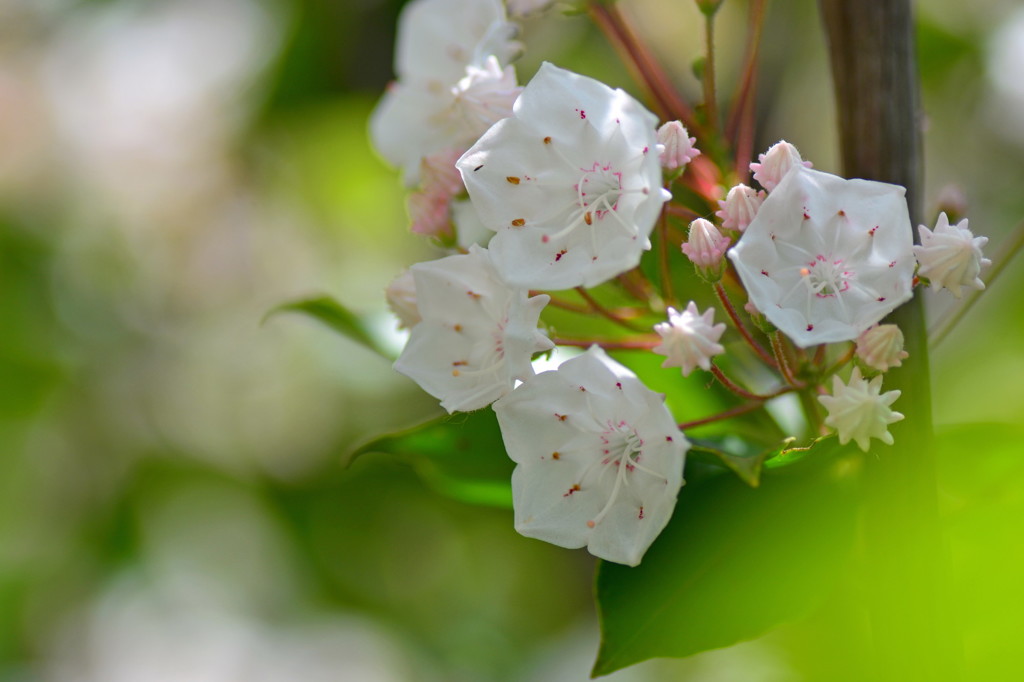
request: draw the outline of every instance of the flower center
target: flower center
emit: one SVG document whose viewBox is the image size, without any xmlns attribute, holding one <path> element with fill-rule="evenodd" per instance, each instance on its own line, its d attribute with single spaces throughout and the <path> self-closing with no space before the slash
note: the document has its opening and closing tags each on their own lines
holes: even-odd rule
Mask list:
<svg viewBox="0 0 1024 682">
<path fill-rule="evenodd" d="M 614 171 L 611 165 L 602 165 L 595 162 L 592 168 L 584 171 L 574 188 L 577 194 L 579 208 L 584 211 L 584 221 L 591 225 L 593 218 L 602 219 L 607 212 L 615 210 L 619 199 L 623 193 L 621 178 L 621 172 Z"/>
<path fill-rule="evenodd" d="M 832 259 L 820 254 L 806 266 L 800 269 L 800 274 L 811 293 L 820 298 L 831 297 L 848 290 L 854 274 L 844 263 L 842 259 Z"/>
<path fill-rule="evenodd" d="M 608 422 L 608 427 L 600 434 L 601 446 L 600 457 L 595 461 L 600 467 L 599 481 L 610 468 L 616 468 L 615 480 L 609 498 L 599 513 L 591 520 L 587 521 L 587 527 L 593 528 L 600 523 L 614 504 L 620 492 L 629 485 L 629 475 L 638 470 L 660 479 L 665 479 L 661 475 L 641 465 L 640 461 L 644 442 L 640 435 L 624 420 L 617 423 Z"/>
</svg>

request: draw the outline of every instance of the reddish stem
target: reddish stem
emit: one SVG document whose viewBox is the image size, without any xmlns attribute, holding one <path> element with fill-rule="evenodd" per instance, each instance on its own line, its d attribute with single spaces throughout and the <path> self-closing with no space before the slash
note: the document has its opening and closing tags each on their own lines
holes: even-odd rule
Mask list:
<svg viewBox="0 0 1024 682">
<path fill-rule="evenodd" d="M 772 347 L 777 361 L 777 365 L 784 379 L 791 385 L 796 385 L 797 383 L 789 363 L 781 333 L 775 330 L 770 336 Z"/>
<path fill-rule="evenodd" d="M 671 278 L 670 253 L 669 255 L 670 241 L 668 218 L 668 213 L 663 209 L 659 216 L 658 229 L 661 243 L 660 256 L 660 270 L 662 290 L 662 298 L 668 304 L 673 304 L 675 301 Z"/>
<path fill-rule="evenodd" d="M 649 330 L 634 324 L 621 317 L 613 311 L 606 308 L 601 304 L 584 288 L 581 286 L 575 289 L 580 295 L 590 306 L 592 311 L 597 313 L 617 324 L 632 331 L 638 331 L 645 332 Z"/>
<path fill-rule="evenodd" d="M 735 327 L 747 343 L 762 360 L 772 367 L 778 367 L 776 361 L 766 349 L 754 339 L 741 320 L 724 287 L 721 283 L 715 283 L 715 292 Z"/>
<path fill-rule="evenodd" d="M 715 422 L 729 419 L 733 417 L 739 416 L 763 407 L 763 401 L 752 401 L 737 406 L 726 411 L 696 420 L 679 424 L 678 428 L 684 431 L 691 428 Z"/>
<path fill-rule="evenodd" d="M 689 105 L 682 99 L 661 65 L 654 57 L 644 42 L 638 40 L 628 22 L 615 5 L 593 0 L 588 6 L 590 16 L 619 53 L 625 63 L 633 72 L 637 80 L 645 85 L 654 100 L 655 107 L 663 120 L 679 119 L 692 131 L 699 127 L 693 112 Z"/>
<path fill-rule="evenodd" d="M 686 207 L 672 203 L 667 203 L 665 209 L 665 211 L 669 214 L 692 221 L 703 216 Z"/>
<path fill-rule="evenodd" d="M 783 387 L 769 394 L 762 395 L 753 393 L 741 387 L 726 376 L 718 366 L 712 363 L 710 371 L 726 388 L 740 396 L 750 400 L 765 401 L 791 391 L 796 390 L 800 386 L 792 385 Z"/>
<path fill-rule="evenodd" d="M 606 350 L 649 350 L 660 343 L 662 339 L 648 339 L 644 340 L 638 339 L 617 341 L 597 339 L 582 339 L 554 338 L 553 341 L 558 345 L 587 348 L 593 345 L 597 345 Z"/>
<path fill-rule="evenodd" d="M 753 156 L 755 103 L 757 64 L 764 20 L 766 0 L 750 0 L 747 46 L 741 80 L 738 85 L 726 126 L 726 135 L 734 144 L 736 174 L 741 180 L 746 178 L 749 171 L 749 164 Z"/>
<path fill-rule="evenodd" d="M 836 373 L 844 366 L 851 361 L 854 356 L 856 349 L 855 345 L 851 344 L 847 351 L 832 365 L 822 373 L 819 380 L 823 380 Z"/>
</svg>

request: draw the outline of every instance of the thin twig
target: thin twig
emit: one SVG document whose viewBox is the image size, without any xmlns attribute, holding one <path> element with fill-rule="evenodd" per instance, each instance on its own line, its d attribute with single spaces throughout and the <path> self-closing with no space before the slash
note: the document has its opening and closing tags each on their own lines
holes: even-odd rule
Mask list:
<svg viewBox="0 0 1024 682">
<path fill-rule="evenodd" d="M 662 297 L 665 302 L 670 305 L 675 303 L 675 297 L 673 291 L 671 276 L 670 256 L 669 251 L 670 245 L 670 241 L 667 212 L 663 210 L 659 216 L 658 228 L 660 240 L 660 271 L 662 291 Z"/>
<path fill-rule="evenodd" d="M 660 64 L 653 56 L 644 42 L 638 39 L 628 22 L 615 5 L 596 0 L 592 0 L 588 6 L 590 15 L 599 28 L 620 54 L 624 62 L 633 72 L 637 80 L 645 85 L 653 97 L 655 106 L 664 120 L 679 119 L 692 131 L 699 127 L 693 112 L 689 105 L 683 100 Z"/>
<path fill-rule="evenodd" d="M 711 363 L 711 373 L 729 390 L 746 399 L 764 401 L 803 387 L 801 384 L 794 384 L 780 388 L 768 394 L 757 394 L 743 388 L 728 378 L 716 364 Z"/>
<path fill-rule="evenodd" d="M 706 55 L 702 77 L 705 111 L 708 123 L 708 128 L 712 135 L 717 134 L 719 125 L 716 99 L 715 74 L 714 62 L 715 57 L 713 36 L 714 13 L 707 13 L 705 17 L 705 31 Z"/>
<path fill-rule="evenodd" d="M 757 64 L 764 20 L 766 0 L 751 0 L 749 7 L 749 19 L 746 54 L 744 59 L 743 74 L 733 99 L 733 106 L 726 124 L 726 136 L 733 141 L 736 173 L 742 181 L 747 175 L 753 154 Z"/>
<path fill-rule="evenodd" d="M 791 385 L 796 385 L 796 380 L 788 361 L 782 337 L 780 331 L 775 331 L 770 336 L 772 347 L 777 361 L 777 365 L 784 379 Z"/>
<path fill-rule="evenodd" d="M 766 349 L 754 339 L 741 320 L 724 287 L 721 283 L 716 283 L 714 288 L 717 296 L 737 330 L 748 344 L 762 360 L 772 367 L 777 367 L 776 361 Z"/>
<path fill-rule="evenodd" d="M 679 429 L 684 431 L 688 429 L 707 424 L 728 419 L 748 413 L 760 408 L 764 405 L 764 401 L 751 401 L 737 406 L 723 412 L 689 422 L 685 422 L 678 425 Z"/>
<path fill-rule="evenodd" d="M 852 360 L 856 351 L 856 346 L 852 343 L 845 353 L 834 363 L 827 369 L 820 374 L 819 381 L 823 381 L 840 370 L 843 367 Z"/>
<path fill-rule="evenodd" d="M 563 338 L 559 337 L 551 340 L 557 345 L 587 348 L 593 345 L 597 345 L 606 350 L 649 350 L 657 345 L 661 342 L 661 338 L 651 339 L 639 339 L 615 341 L 611 340 L 595 339 L 577 339 Z"/>
<path fill-rule="evenodd" d="M 646 328 L 636 325 L 621 317 L 613 311 L 606 308 L 591 295 L 584 287 L 580 286 L 575 289 L 586 302 L 591 306 L 591 310 L 599 314 L 617 324 L 632 331 L 640 331 L 647 332 Z"/>
<path fill-rule="evenodd" d="M 572 312 L 583 314 L 588 314 L 592 311 L 590 307 L 575 303 L 547 294 L 550 298 L 549 305 Z M 532 290 L 528 293 L 531 297 L 541 294 L 545 294 L 545 292 Z"/>
<path fill-rule="evenodd" d="M 691 221 L 702 217 L 700 214 L 686 207 L 673 203 L 668 203 L 665 208 L 666 212 L 672 215 L 686 219 Z"/>
</svg>

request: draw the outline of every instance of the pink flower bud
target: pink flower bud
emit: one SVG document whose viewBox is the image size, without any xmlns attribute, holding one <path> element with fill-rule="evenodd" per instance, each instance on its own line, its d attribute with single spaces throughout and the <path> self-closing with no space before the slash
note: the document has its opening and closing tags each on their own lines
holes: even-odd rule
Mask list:
<svg viewBox="0 0 1024 682">
<path fill-rule="evenodd" d="M 697 138 L 691 137 L 685 127 L 678 121 L 670 121 L 661 126 L 657 133 L 657 142 L 665 147 L 660 156 L 662 167 L 667 170 L 674 170 L 683 168 L 701 153 L 694 146 Z"/>
<path fill-rule="evenodd" d="M 465 191 L 460 172 L 455 164 L 463 152 L 456 149 L 450 149 L 423 158 L 421 162 L 420 176 L 422 189 L 429 192 L 437 192 L 446 194 L 451 198 Z"/>
<path fill-rule="evenodd" d="M 407 206 L 411 221 L 410 231 L 419 234 L 435 237 L 446 237 L 452 235 L 452 227 L 450 219 L 450 196 L 442 191 L 432 191 L 424 189 L 411 193 L 408 197 Z"/>
<path fill-rule="evenodd" d="M 856 356 L 869 368 L 883 372 L 892 367 L 897 367 L 901 365 L 902 360 L 908 357 L 908 353 L 903 350 L 904 342 L 904 337 L 898 326 L 894 324 L 880 324 L 872 327 L 861 333 L 856 342 Z"/>
<path fill-rule="evenodd" d="M 803 161 L 796 147 L 785 141 L 780 141 L 768 149 L 766 153 L 759 155 L 759 163 L 751 163 L 750 168 L 754 177 L 769 193 L 775 188 L 790 169 L 797 165 L 802 165 L 806 167 L 812 167 L 811 162 Z"/>
<path fill-rule="evenodd" d="M 723 220 L 723 227 L 729 229 L 735 229 L 742 232 L 753 219 L 766 195 L 764 191 L 759 192 L 742 184 L 738 184 L 729 191 L 725 199 L 718 202 L 722 209 L 715 214 Z"/>
<path fill-rule="evenodd" d="M 682 251 L 695 265 L 702 277 L 711 281 L 716 281 L 721 278 L 724 264 L 724 255 L 729 246 L 731 240 L 720 233 L 713 223 L 705 219 L 699 218 L 690 223 L 688 241 L 682 244 Z"/>
</svg>

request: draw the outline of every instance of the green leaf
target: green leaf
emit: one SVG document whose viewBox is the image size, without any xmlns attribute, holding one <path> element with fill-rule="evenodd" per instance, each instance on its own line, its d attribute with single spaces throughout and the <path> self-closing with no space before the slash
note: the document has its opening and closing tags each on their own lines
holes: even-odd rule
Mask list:
<svg viewBox="0 0 1024 682">
<path fill-rule="evenodd" d="M 781 622 L 799 617 L 813 607 L 830 588 L 834 577 L 846 562 L 854 538 L 855 494 L 859 455 L 845 455 L 845 451 L 819 452 L 796 465 L 765 471 L 762 486 L 754 489 L 732 476 L 715 476 L 684 487 L 673 518 L 637 568 L 604 562 L 599 565 L 596 590 L 603 638 L 592 674 L 603 675 L 653 657 L 682 657 L 756 637 Z"/>
<path fill-rule="evenodd" d="M 440 494 L 471 504 L 508 508 L 512 507 L 511 476 L 515 464 L 507 457 L 496 418 L 491 409 L 439 417 L 396 433 L 377 438 L 356 448 L 348 455 L 347 462 L 367 452 L 385 453 L 396 457 L 411 466 L 430 487 Z"/>
<path fill-rule="evenodd" d="M 394 360 L 394 356 L 381 345 L 360 317 L 329 296 L 314 297 L 282 304 L 274 308 L 264 317 L 264 321 L 280 313 L 294 312 L 304 314 L 317 320 L 344 336 L 360 344 L 387 359 Z"/>
<path fill-rule="evenodd" d="M 823 441 L 829 440 L 833 436 L 824 436 L 813 440 L 805 446 L 795 446 L 796 437 L 786 438 L 779 446 L 757 451 L 748 443 L 736 438 L 729 441 L 727 449 L 721 441 L 690 438 L 691 447 L 687 454 L 688 461 L 694 460 L 703 462 L 723 465 L 752 487 L 759 487 L 761 472 L 767 462 L 774 461 L 777 466 L 785 466 L 798 461 L 808 454 L 810 450 Z M 740 453 L 733 452 L 737 445 L 745 450 Z"/>
</svg>

